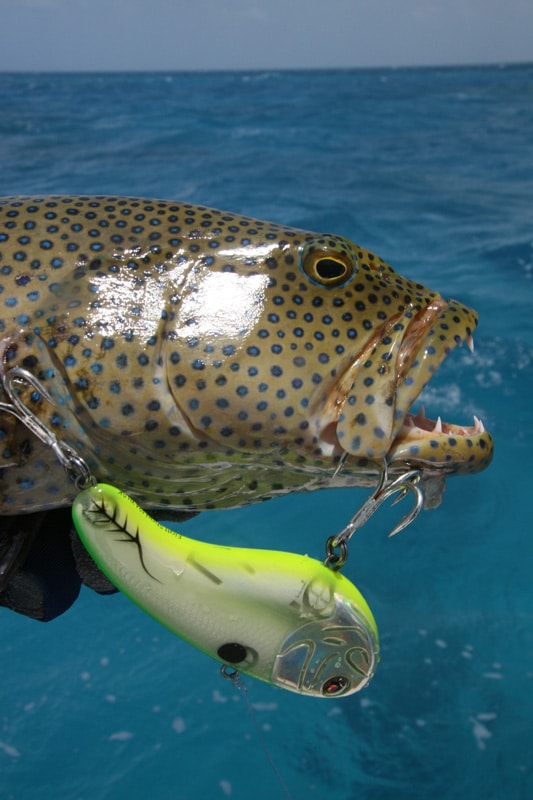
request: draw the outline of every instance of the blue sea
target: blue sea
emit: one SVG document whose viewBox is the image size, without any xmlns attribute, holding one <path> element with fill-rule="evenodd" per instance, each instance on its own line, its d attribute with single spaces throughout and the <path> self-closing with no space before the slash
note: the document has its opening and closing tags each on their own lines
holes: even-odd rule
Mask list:
<svg viewBox="0 0 533 800">
<path fill-rule="evenodd" d="M 382 640 L 382 659 L 371 686 L 350 698 L 320 702 L 246 679 L 242 690 L 220 676 L 218 665 L 162 629 L 121 595 L 101 597 L 85 589 L 70 612 L 45 625 L 0 609 L 0 800 L 219 800 L 330 799 L 340 800 L 524 800 L 533 796 L 533 530 L 531 521 L 533 282 L 533 65 L 410 70 L 129 74 L 0 74 L 0 194 L 49 193 L 106 193 L 186 200 L 306 228 L 342 234 L 383 256 L 398 271 L 473 306 L 481 313 L 474 355 L 465 348 L 454 352 L 424 392 L 428 413 L 470 425 L 474 412 L 494 434 L 497 452 L 491 468 L 476 476 L 450 478 L 443 502 L 393 539 L 386 538 L 400 509 L 383 509 L 353 538 L 345 573 L 359 586 L 374 612 Z M 184 534 L 222 543 L 287 549 L 323 558 L 325 538 L 340 529 L 368 494 L 352 488 L 290 497 L 239 510 L 208 512 L 183 525 Z"/>
</svg>

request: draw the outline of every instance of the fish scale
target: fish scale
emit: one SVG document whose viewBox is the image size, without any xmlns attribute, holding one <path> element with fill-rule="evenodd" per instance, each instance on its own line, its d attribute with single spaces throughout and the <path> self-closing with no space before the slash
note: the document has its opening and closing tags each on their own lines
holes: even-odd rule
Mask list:
<svg viewBox="0 0 533 800">
<path fill-rule="evenodd" d="M 475 313 L 398 274 L 380 258 L 338 235 L 313 233 L 187 203 L 129 198 L 68 196 L 0 199 L 0 322 L 4 372 L 14 365 L 29 370 L 42 384 L 54 402 L 23 386 L 20 394 L 34 414 L 83 457 L 100 480 L 114 481 L 147 507 L 204 508 L 241 505 L 285 492 L 334 485 L 368 485 L 379 470 L 378 457 L 386 456 L 394 472 L 394 437 L 422 385 L 454 345 L 471 336 L 477 322 Z M 1 512 L 11 514 L 70 503 L 74 492 L 52 456 L 3 414 L 0 418 L 4 467 L 0 480 Z M 393 353 L 382 334 L 401 316 L 405 330 L 396 334 L 396 356 L 415 319 L 440 302 L 443 314 L 436 320 L 449 331 L 444 339 L 426 347 L 418 380 L 415 352 L 404 375 L 391 374 L 386 391 L 377 367 L 372 390 L 366 387 L 363 402 L 382 423 L 364 426 L 358 385 L 364 380 L 361 357 L 373 347 L 382 362 Z M 424 441 L 411 444 L 409 454 L 449 472 L 479 471 L 489 462 L 493 444 L 488 433 L 471 430 L 454 447 L 435 447 Z M 341 472 L 332 480 L 345 448 L 349 456 Z M 391 395 L 392 418 L 387 417 L 384 395 Z M 375 449 L 375 429 L 379 428 L 380 450 Z"/>
</svg>

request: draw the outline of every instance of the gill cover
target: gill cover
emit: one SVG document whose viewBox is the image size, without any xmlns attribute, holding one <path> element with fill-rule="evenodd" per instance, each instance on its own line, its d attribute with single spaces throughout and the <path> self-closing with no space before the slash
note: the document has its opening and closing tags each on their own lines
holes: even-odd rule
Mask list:
<svg viewBox="0 0 533 800">
<path fill-rule="evenodd" d="M 357 588 L 345 577 L 312 558 L 284 552 L 231 547 L 203 543 L 180 535 L 154 521 L 129 497 L 114 487 L 100 483 L 79 493 L 73 507 L 73 519 L 82 542 L 102 570 L 120 590 L 145 611 L 176 634 L 210 656 L 251 676 L 291 691 L 318 697 L 346 696 L 364 687 L 372 677 L 378 661 L 378 633 L 371 611 Z"/>
</svg>

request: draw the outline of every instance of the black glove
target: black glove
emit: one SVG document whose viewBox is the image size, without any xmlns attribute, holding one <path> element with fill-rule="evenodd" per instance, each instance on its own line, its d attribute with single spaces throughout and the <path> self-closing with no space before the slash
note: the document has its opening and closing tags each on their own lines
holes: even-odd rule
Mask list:
<svg viewBox="0 0 533 800">
<path fill-rule="evenodd" d="M 112 594 L 118 590 L 101 571 L 85 549 L 73 526 L 70 507 L 51 510 L 13 517 L 0 517 L 0 606 L 40 621 L 50 621 L 68 610 L 78 597 L 82 583 L 100 594 Z M 173 511 L 166 510 L 149 512 L 155 518 L 182 522 L 196 515 L 196 512 Z"/>
<path fill-rule="evenodd" d="M 81 543 L 73 527 L 70 508 L 61 508 L 52 510 L 14 517 L 0 517 L 0 605 L 19 613 L 40 621 L 50 621 L 66 611 L 78 597 L 82 583 L 102 594 L 115 593 L 116 589 L 98 568 Z"/>
</svg>

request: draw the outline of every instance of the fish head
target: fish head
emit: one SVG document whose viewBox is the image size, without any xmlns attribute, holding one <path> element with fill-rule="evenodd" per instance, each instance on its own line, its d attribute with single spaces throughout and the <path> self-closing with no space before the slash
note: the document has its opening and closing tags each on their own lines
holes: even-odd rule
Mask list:
<svg viewBox="0 0 533 800">
<path fill-rule="evenodd" d="M 412 405 L 444 359 L 463 341 L 472 347 L 477 318 L 475 311 L 395 272 L 383 259 L 337 235 L 315 234 L 272 226 L 265 231 L 253 230 L 239 248 L 219 246 L 215 256 L 201 259 L 189 276 L 175 316 L 167 359 L 168 384 L 193 436 L 207 448 L 214 443 L 234 452 L 288 454 L 295 464 L 329 466 L 343 461 L 343 472 L 356 471 L 370 463 L 387 461 L 391 472 L 419 466 L 447 473 L 475 472 L 486 468 L 492 457 L 492 439 L 478 419 L 468 426 L 426 419 L 424 412 L 412 413 Z M 249 236 L 256 236 L 251 250 Z"/>
</svg>

